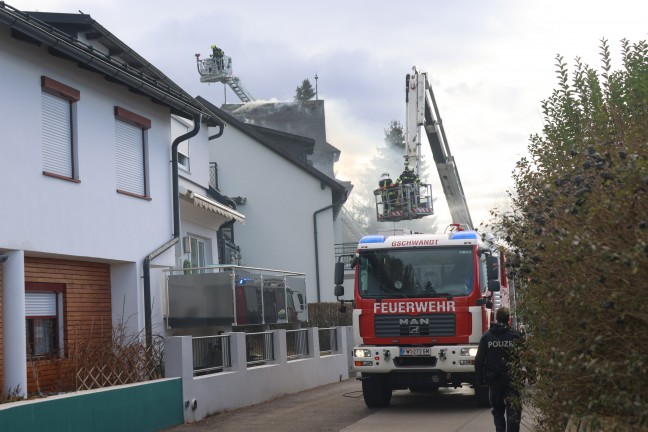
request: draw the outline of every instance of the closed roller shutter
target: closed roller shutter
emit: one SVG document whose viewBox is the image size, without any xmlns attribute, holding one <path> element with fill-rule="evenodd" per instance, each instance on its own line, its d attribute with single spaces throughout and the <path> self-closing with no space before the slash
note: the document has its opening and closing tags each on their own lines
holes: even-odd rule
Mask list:
<svg viewBox="0 0 648 432">
<path fill-rule="evenodd" d="M 41 292 L 25 292 L 25 313 L 27 317 L 52 317 L 57 315 L 56 300 L 56 293 L 51 292 L 47 293 Z"/>
<path fill-rule="evenodd" d="M 72 151 L 71 116 L 71 105 L 70 101 L 55 96 L 46 92 L 42 92 L 42 126 L 43 170 L 47 172 L 71 178 L 73 177 Z"/>
<path fill-rule="evenodd" d="M 145 196 L 145 183 L 143 133 L 141 128 L 116 119 L 115 124 L 116 156 L 116 174 L 117 188 L 138 195 Z"/>
</svg>

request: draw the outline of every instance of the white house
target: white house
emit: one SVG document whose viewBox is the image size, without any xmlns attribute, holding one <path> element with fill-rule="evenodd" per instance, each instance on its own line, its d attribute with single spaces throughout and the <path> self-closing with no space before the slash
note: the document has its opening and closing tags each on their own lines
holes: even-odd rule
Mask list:
<svg viewBox="0 0 648 432">
<path fill-rule="evenodd" d="M 34 390 L 33 373 L 27 371 L 30 359 L 38 359 L 39 386 L 45 390 L 59 380 L 73 344 L 89 338 L 110 340 L 112 326 L 124 324 L 131 332 L 145 332 L 148 339 L 159 326 L 162 318 L 160 291 L 162 268 L 176 266 L 183 253 L 180 247 L 181 238 L 193 236 L 215 242 L 218 229 L 224 223 L 245 218 L 229 206 L 195 203 L 206 195 L 209 182 L 208 146 L 210 127 L 213 136 L 223 122 L 89 16 L 84 14 L 24 13 L 0 2 L 0 149 L 0 203 L 0 303 L 0 388 L 6 393 L 19 388 L 23 395 Z M 172 145 L 180 147 L 182 185 L 174 182 Z M 187 147 L 172 129 L 172 114 L 191 136 Z M 179 201 L 175 192 L 195 191 L 192 199 Z M 185 212 L 182 233 L 178 216 L 181 206 Z M 209 257 L 214 263 L 219 261 L 215 246 Z"/>
<path fill-rule="evenodd" d="M 306 154 L 312 149 L 313 140 L 288 133 L 244 123 L 226 112 L 219 109 L 201 97 L 196 98 L 228 124 L 221 138 L 210 143 L 210 160 L 218 164 L 218 187 L 230 196 L 239 196 L 245 199 L 245 204 L 239 207 L 246 217 L 245 226 L 236 226 L 236 242 L 240 247 L 244 265 L 295 271 L 306 273 L 307 299 L 308 303 L 336 301 L 333 292 L 333 273 L 335 258 L 335 218 L 347 196 L 346 186 L 312 166 L 306 159 Z M 296 142 L 302 140 L 301 151 Z"/>
</svg>

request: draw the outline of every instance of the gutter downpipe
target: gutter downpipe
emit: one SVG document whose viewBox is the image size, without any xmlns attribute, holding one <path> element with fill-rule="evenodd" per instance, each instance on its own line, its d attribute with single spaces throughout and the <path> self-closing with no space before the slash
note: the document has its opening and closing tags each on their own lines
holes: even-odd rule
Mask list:
<svg viewBox="0 0 648 432">
<path fill-rule="evenodd" d="M 213 135 L 208 137 L 208 141 L 218 138 L 223 135 L 225 123 L 220 123 L 216 126 L 218 126 L 220 131 Z"/>
<path fill-rule="evenodd" d="M 315 211 L 313 214 L 314 236 L 315 257 L 316 271 L 317 302 L 319 303 L 321 299 L 320 291 L 319 260 L 318 246 L 317 223 L 317 215 L 322 212 L 345 203 L 348 197 L 346 189 L 343 199 L 338 202 L 332 204 Z"/>
<path fill-rule="evenodd" d="M 173 246 L 179 241 L 180 235 L 179 193 L 178 166 L 178 159 L 177 150 L 180 143 L 198 134 L 200 128 L 202 115 L 196 113 L 193 120 L 194 122 L 194 129 L 185 134 L 178 137 L 173 141 L 171 149 L 172 153 L 172 192 L 173 214 L 173 237 L 167 242 L 145 257 L 143 264 L 144 305 L 146 346 L 152 346 L 152 327 L 151 308 L 150 265 L 151 261 Z"/>
</svg>

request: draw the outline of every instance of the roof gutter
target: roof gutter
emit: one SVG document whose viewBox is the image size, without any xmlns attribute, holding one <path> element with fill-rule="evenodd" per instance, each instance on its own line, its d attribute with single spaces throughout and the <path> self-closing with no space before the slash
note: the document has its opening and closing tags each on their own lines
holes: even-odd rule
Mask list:
<svg viewBox="0 0 648 432">
<path fill-rule="evenodd" d="M 90 67 L 147 94 L 180 111 L 192 115 L 203 115 L 209 118 L 214 118 L 213 113 L 204 110 L 196 104 L 191 103 L 191 97 L 175 90 L 153 78 L 108 55 L 102 53 L 49 25 L 41 21 L 11 7 L 0 1 L 0 22 L 27 35 L 35 40 L 61 52 Z"/>
<path fill-rule="evenodd" d="M 317 303 L 321 301 L 320 277 L 319 264 L 318 239 L 317 226 L 317 215 L 322 212 L 341 205 L 345 203 L 348 197 L 348 193 L 345 189 L 344 197 L 339 201 L 315 211 L 313 214 L 314 238 L 315 256 L 316 271 Z"/>
<path fill-rule="evenodd" d="M 171 149 L 172 157 L 172 185 L 173 219 L 173 233 L 172 238 L 144 258 L 143 267 L 144 303 L 145 332 L 146 346 L 152 346 L 152 328 L 150 268 L 151 261 L 178 243 L 180 236 L 179 186 L 178 173 L 178 147 L 181 142 L 185 141 L 198 134 L 201 126 L 201 115 L 194 115 L 194 129 L 180 136 L 173 141 Z"/>
</svg>

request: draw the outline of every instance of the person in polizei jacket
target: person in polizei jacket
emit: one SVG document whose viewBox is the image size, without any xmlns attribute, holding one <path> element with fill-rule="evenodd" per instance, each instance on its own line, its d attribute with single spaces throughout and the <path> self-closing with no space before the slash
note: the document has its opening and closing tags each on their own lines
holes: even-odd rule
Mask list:
<svg viewBox="0 0 648 432">
<path fill-rule="evenodd" d="M 520 333 L 509 327 L 510 311 L 507 307 L 500 307 L 496 312 L 496 322 L 492 323 L 490 328 L 481 338 L 475 360 L 475 365 L 477 385 L 487 384 L 489 388 L 489 400 L 494 421 L 497 432 L 519 432 L 521 413 L 513 399 L 519 395 L 512 381 L 512 377 L 509 369 L 514 353 L 515 346 L 521 337 Z"/>
</svg>

